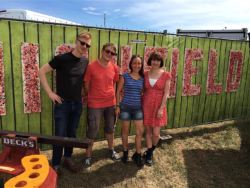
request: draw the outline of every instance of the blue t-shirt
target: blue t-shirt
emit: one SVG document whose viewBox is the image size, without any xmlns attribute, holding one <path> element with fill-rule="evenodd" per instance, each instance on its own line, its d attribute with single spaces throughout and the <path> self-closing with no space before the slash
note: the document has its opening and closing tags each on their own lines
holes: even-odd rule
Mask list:
<svg viewBox="0 0 250 188">
<path fill-rule="evenodd" d="M 142 89 L 143 91 L 144 78 L 141 77 L 141 78 L 137 80 L 132 78 L 128 73 L 126 73 L 123 75 L 124 81 L 124 95 L 122 100 L 121 103 L 122 104 L 128 105 L 132 107 L 141 107 Z"/>
</svg>

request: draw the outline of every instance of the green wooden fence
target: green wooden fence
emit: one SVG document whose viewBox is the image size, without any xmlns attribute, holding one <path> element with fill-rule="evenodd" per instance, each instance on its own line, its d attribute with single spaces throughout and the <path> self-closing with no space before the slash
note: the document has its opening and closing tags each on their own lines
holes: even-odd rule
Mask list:
<svg viewBox="0 0 250 188">
<path fill-rule="evenodd" d="M 0 39 L 3 43 L 4 55 L 5 79 L 5 91 L 6 97 L 7 115 L 0 117 L 0 125 L 2 130 L 13 130 L 25 132 L 38 133 L 45 135 L 51 135 L 53 131 L 53 105 L 42 88 L 41 90 L 42 112 L 38 113 L 25 114 L 23 110 L 23 92 L 22 88 L 21 57 L 20 47 L 22 42 L 38 43 L 40 51 L 39 56 L 41 66 L 49 62 L 52 57 L 57 46 L 64 43 L 74 43 L 76 35 L 83 30 L 88 31 L 93 35 L 92 46 L 89 51 L 89 59 L 91 61 L 99 57 L 102 45 L 107 42 L 114 42 L 118 47 L 118 65 L 120 61 L 120 47 L 124 45 L 131 45 L 133 49 L 133 54 L 139 54 L 143 56 L 145 46 L 168 47 L 168 57 L 165 63 L 166 70 L 170 70 L 171 62 L 171 53 L 173 48 L 178 48 L 180 53 L 177 75 L 177 84 L 176 97 L 168 99 L 168 117 L 169 121 L 168 128 L 182 127 L 230 119 L 236 119 L 245 118 L 250 116 L 250 78 L 249 43 L 245 41 L 235 41 L 215 39 L 209 39 L 170 35 L 165 35 L 161 33 L 155 33 L 131 31 L 126 31 L 88 27 L 78 26 L 72 26 L 10 20 L 3 20 L 0 20 Z M 201 94 L 196 96 L 182 96 L 182 87 L 185 51 L 186 48 L 198 48 L 203 49 L 204 57 L 201 61 L 194 61 L 193 65 L 198 67 L 199 73 L 192 77 L 192 83 L 197 83 L 201 84 Z M 229 62 L 229 56 L 230 50 L 242 50 L 244 61 L 240 86 L 236 92 L 229 93 L 225 92 L 226 82 L 226 78 Z M 206 90 L 208 66 L 209 54 L 209 49 L 216 49 L 218 53 L 218 64 L 216 72 L 216 81 L 223 83 L 223 93 L 207 95 Z M 81 137 L 85 136 L 86 119 L 86 108 L 83 113 L 78 131 L 78 136 Z M 134 39 L 147 41 L 144 43 L 130 43 Z M 52 75 L 48 75 L 49 82 L 52 87 Z M 99 138 L 103 138 L 103 130 L 100 130 Z M 120 135 L 120 129 L 118 125 L 116 135 Z"/>
</svg>

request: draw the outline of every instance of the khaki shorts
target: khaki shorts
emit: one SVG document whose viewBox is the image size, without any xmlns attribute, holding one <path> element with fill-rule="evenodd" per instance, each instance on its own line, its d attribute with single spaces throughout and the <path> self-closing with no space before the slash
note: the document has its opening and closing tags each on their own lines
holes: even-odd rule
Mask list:
<svg viewBox="0 0 250 188">
<path fill-rule="evenodd" d="M 91 139 L 95 139 L 97 135 L 99 130 L 100 124 L 102 117 L 104 117 L 104 132 L 107 133 L 113 133 L 115 128 L 114 124 L 115 122 L 115 107 L 113 106 L 109 107 L 101 108 L 88 108 L 88 119 L 87 132 L 86 134 L 87 138 Z"/>
</svg>

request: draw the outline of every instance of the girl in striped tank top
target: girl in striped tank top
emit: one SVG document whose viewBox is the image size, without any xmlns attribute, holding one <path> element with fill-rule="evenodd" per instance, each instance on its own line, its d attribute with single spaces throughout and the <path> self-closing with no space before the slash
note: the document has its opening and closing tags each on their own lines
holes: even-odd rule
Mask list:
<svg viewBox="0 0 250 188">
<path fill-rule="evenodd" d="M 142 167 L 143 165 L 141 154 L 141 141 L 143 134 L 144 129 L 143 122 L 142 102 L 141 101 L 144 82 L 143 71 L 143 65 L 142 58 L 138 55 L 133 55 L 129 63 L 129 67 L 131 71 L 130 73 L 126 73 L 122 75 L 119 81 L 116 97 L 118 104 L 116 107 L 116 114 L 122 122 L 122 133 L 123 155 L 122 160 L 125 164 L 128 160 L 128 138 L 130 121 L 134 120 L 134 124 L 136 128 L 136 135 L 135 139 L 136 151 L 132 157 L 133 161 L 137 164 L 138 167 Z M 123 93 L 122 95 L 121 97 L 121 93 Z"/>
</svg>

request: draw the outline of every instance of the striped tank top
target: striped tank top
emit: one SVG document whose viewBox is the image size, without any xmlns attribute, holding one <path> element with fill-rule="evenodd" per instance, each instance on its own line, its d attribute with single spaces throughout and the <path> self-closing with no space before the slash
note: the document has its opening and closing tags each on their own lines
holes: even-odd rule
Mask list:
<svg viewBox="0 0 250 188">
<path fill-rule="evenodd" d="M 121 102 L 121 104 L 123 104 L 135 107 L 141 107 L 142 89 L 143 91 L 144 78 L 142 78 L 142 77 L 138 80 L 133 79 L 128 73 L 126 73 L 123 75 L 124 81 L 124 94 L 123 98 Z"/>
</svg>

